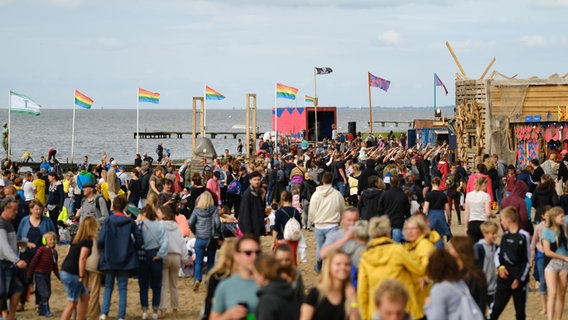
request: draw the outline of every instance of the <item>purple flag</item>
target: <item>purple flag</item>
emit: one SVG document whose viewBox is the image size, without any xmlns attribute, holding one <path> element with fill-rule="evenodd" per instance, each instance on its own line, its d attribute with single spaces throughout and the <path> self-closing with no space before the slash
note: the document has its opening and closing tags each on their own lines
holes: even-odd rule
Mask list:
<svg viewBox="0 0 568 320">
<path fill-rule="evenodd" d="M 446 96 L 448 93 L 448 91 L 446 87 L 437 75 L 436 73 L 435 76 L 435 86 L 442 86 L 444 88 Z"/>
<path fill-rule="evenodd" d="M 390 86 L 391 81 L 383 79 L 379 77 L 377 77 L 369 73 L 369 86 L 373 87 L 377 87 L 387 92 Z"/>
</svg>

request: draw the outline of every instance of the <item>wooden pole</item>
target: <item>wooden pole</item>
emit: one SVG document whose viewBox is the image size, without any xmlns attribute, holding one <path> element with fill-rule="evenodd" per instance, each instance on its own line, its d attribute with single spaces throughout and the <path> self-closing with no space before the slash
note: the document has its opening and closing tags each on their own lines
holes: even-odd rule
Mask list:
<svg viewBox="0 0 568 320">
<path fill-rule="evenodd" d="M 496 59 L 494 56 L 490 63 L 486 68 L 485 70 L 479 79 L 479 80 L 483 80 L 486 75 L 494 63 L 495 63 Z"/>
<path fill-rule="evenodd" d="M 245 153 L 247 158 L 251 157 L 250 156 L 250 150 L 249 146 L 250 136 L 250 99 L 248 94 L 246 94 L 246 111 L 245 132 L 245 145 L 246 151 Z M 254 148 L 254 144 L 253 142 L 253 146 Z"/>
<path fill-rule="evenodd" d="M 197 98 L 201 101 L 200 108 L 200 131 L 201 137 L 205 137 L 205 105 L 204 101 L 205 101 L 203 97 L 199 97 Z"/>
<path fill-rule="evenodd" d="M 256 153 L 257 146 L 256 142 L 257 134 L 257 109 L 256 94 L 249 94 L 252 99 L 252 133 L 253 139 L 255 142 L 254 146 L 254 150 Z"/>
<path fill-rule="evenodd" d="M 447 41 L 446 40 L 446 45 L 459 69 L 463 76 L 467 78 L 468 77 L 466 73 L 463 69 L 460 63 L 451 46 L 449 42 Z"/>
<path fill-rule="evenodd" d="M 197 125 L 197 119 L 196 121 L 197 113 L 197 108 L 196 103 L 198 99 L 198 97 L 193 97 L 192 106 L 192 152 L 196 151 L 195 150 L 196 139 Z"/>
<path fill-rule="evenodd" d="M 368 72 L 368 90 L 369 108 L 369 132 L 372 136 L 373 132 L 373 126 L 372 107 L 371 95 L 370 76 L 370 72 Z"/>
</svg>

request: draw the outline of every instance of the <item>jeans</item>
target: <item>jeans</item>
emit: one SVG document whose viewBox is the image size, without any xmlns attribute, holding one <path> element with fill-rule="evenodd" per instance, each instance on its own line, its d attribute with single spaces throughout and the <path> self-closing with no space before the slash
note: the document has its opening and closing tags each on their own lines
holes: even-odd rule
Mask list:
<svg viewBox="0 0 568 320">
<path fill-rule="evenodd" d="M 498 203 L 498 207 L 501 208 L 501 202 L 503 198 L 504 188 L 503 182 L 501 181 L 499 181 L 499 186 L 497 189 L 497 195 L 495 196 L 496 200 Z"/>
<path fill-rule="evenodd" d="M 105 278 L 105 288 L 103 297 L 103 301 L 101 313 L 108 316 L 110 308 L 112 294 L 114 287 L 115 277 L 116 279 L 119 292 L 118 318 L 124 319 L 126 315 L 127 297 L 127 288 L 129 275 L 129 271 L 115 270 L 106 271 Z"/>
<path fill-rule="evenodd" d="M 158 249 L 146 250 L 146 261 L 140 261 L 139 272 L 139 279 L 138 279 L 140 290 L 140 302 L 142 310 L 148 310 L 148 291 L 151 286 L 153 296 L 152 297 L 152 307 L 154 310 L 158 310 L 160 302 L 162 281 L 163 263 L 163 259 L 153 260 L 156 255 Z"/>
<path fill-rule="evenodd" d="M 547 289 L 544 272 L 545 268 L 545 259 L 543 254 L 543 257 L 537 257 L 535 260 L 535 268 L 538 273 L 539 281 L 540 285 L 539 290 L 539 294 L 542 295 L 546 295 L 547 293 Z M 538 252 L 537 250 L 537 256 L 538 254 L 539 250 Z"/>
<path fill-rule="evenodd" d="M 210 240 L 196 238 L 195 247 L 196 259 L 195 263 L 194 278 L 195 281 L 202 281 L 203 266 L 205 254 L 207 254 L 207 272 L 209 272 L 214 265 L 216 256 L 217 244 L 217 239 L 213 238 Z"/>
<path fill-rule="evenodd" d="M 48 304 L 51 293 L 51 287 L 50 274 L 47 274 L 35 273 L 36 289 L 39 298 L 38 303 L 41 304 Z"/>
<path fill-rule="evenodd" d="M 394 242 L 401 243 L 404 238 L 403 235 L 402 229 L 394 228 L 391 231 L 391 235 L 392 239 Z"/>
<path fill-rule="evenodd" d="M 333 183 L 333 188 L 337 190 L 341 193 L 342 196 L 344 196 L 345 190 L 345 183 L 342 181 L 337 181 Z"/>
<path fill-rule="evenodd" d="M 326 240 L 328 233 L 334 232 L 334 231 L 338 230 L 338 226 L 332 226 L 334 227 L 323 229 L 315 228 L 316 248 L 316 258 L 317 262 L 315 268 L 317 272 L 321 272 L 321 266 L 322 262 L 320 256 L 320 251 L 324 244 Z"/>
</svg>

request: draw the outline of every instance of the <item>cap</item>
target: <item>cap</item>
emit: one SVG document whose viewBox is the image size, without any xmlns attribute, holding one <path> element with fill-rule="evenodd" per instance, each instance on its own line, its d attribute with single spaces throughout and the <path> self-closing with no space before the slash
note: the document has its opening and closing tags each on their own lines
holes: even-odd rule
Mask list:
<svg viewBox="0 0 568 320">
<path fill-rule="evenodd" d="M 112 160 L 114 161 L 111 161 L 110 165 L 114 167 L 118 166 L 117 165 L 117 164 L 116 160 Z"/>
<path fill-rule="evenodd" d="M 119 168 L 120 170 L 124 170 L 127 168 L 124 166 L 120 166 Z"/>
<path fill-rule="evenodd" d="M 83 184 L 83 188 L 95 188 L 95 183 L 93 182 L 87 182 Z"/>
</svg>

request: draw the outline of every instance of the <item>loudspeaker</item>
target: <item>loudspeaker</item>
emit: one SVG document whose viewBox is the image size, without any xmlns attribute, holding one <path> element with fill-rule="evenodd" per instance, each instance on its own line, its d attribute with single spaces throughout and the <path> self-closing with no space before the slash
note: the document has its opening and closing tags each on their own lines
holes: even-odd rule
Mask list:
<svg viewBox="0 0 568 320">
<path fill-rule="evenodd" d="M 350 133 L 354 136 L 356 136 L 357 135 L 356 130 L 357 132 L 356 127 L 356 122 L 348 122 L 348 132 Z"/>
</svg>

